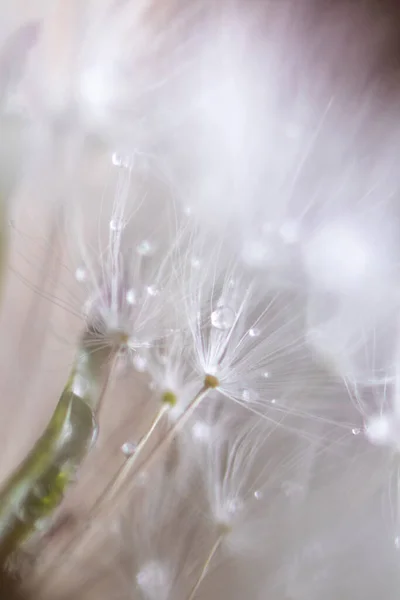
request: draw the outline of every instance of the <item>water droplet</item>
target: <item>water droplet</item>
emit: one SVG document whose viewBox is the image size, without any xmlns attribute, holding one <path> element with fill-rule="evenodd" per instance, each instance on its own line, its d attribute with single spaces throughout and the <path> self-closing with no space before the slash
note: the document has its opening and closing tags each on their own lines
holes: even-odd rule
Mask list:
<svg viewBox="0 0 400 600">
<path fill-rule="evenodd" d="M 118 232 L 122 231 L 124 228 L 124 223 L 122 219 L 111 219 L 109 225 L 111 231 Z"/>
<path fill-rule="evenodd" d="M 199 441 L 204 442 L 209 440 L 211 436 L 211 428 L 208 424 L 201 421 L 197 421 L 192 427 L 192 433 L 194 438 Z"/>
<path fill-rule="evenodd" d="M 192 268 L 196 269 L 200 268 L 201 264 L 201 261 L 197 258 L 192 258 L 191 263 Z"/>
<path fill-rule="evenodd" d="M 78 267 L 75 272 L 75 277 L 78 282 L 82 282 L 86 280 L 87 275 L 86 270 L 82 267 Z"/>
<path fill-rule="evenodd" d="M 351 430 L 353 435 L 355 435 L 355 436 L 360 434 L 361 433 L 361 429 L 359 428 L 354 428 Z"/>
<path fill-rule="evenodd" d="M 259 490 L 256 490 L 254 493 L 254 497 L 258 500 L 262 498 L 263 497 L 263 493 Z"/>
<path fill-rule="evenodd" d="M 158 289 L 155 285 L 149 285 L 151 286 L 147 286 L 146 290 L 148 294 L 148 295 L 153 296 L 153 297 L 158 295 L 159 294 L 159 290 Z"/>
<path fill-rule="evenodd" d="M 255 337 L 259 337 L 260 333 L 260 330 L 256 328 L 250 328 L 248 332 L 249 336 L 255 338 Z"/>
<path fill-rule="evenodd" d="M 266 379 L 268 379 L 270 376 L 270 372 L 267 371 L 263 373 L 263 377 Z"/>
<path fill-rule="evenodd" d="M 230 499 L 226 502 L 225 506 L 225 510 L 227 514 L 231 516 L 232 515 L 236 514 L 241 510 L 243 509 L 243 504 L 241 500 L 239 499 Z"/>
<path fill-rule="evenodd" d="M 400 549 L 400 536 L 396 536 L 394 539 L 394 544 L 396 549 Z"/>
<path fill-rule="evenodd" d="M 250 390 L 246 389 L 242 391 L 241 397 L 244 402 L 249 402 L 251 398 L 251 395 Z"/>
<path fill-rule="evenodd" d="M 183 211 L 186 216 L 191 216 L 193 212 L 193 211 L 192 207 L 188 205 L 186 205 L 183 210 Z"/>
<path fill-rule="evenodd" d="M 235 321 L 235 313 L 230 307 L 226 306 L 219 306 L 212 312 L 211 317 L 211 324 L 216 328 L 222 330 L 226 330 L 230 329 L 233 325 Z"/>
<path fill-rule="evenodd" d="M 271 399 L 270 403 L 272 404 L 276 404 L 277 400 L 274 398 L 272 399 Z"/>
<path fill-rule="evenodd" d="M 131 442 L 126 442 L 121 446 L 121 450 L 125 457 L 127 458 L 131 457 L 134 453 L 136 449 L 136 444 L 135 444 Z"/>
<path fill-rule="evenodd" d="M 139 354 L 135 354 L 135 355 L 132 360 L 133 365 L 136 371 L 141 372 L 145 372 L 147 367 L 147 359 Z"/>
<path fill-rule="evenodd" d="M 112 164 L 117 167 L 126 168 L 130 168 L 132 165 L 132 157 L 114 152 L 112 155 Z"/>
<path fill-rule="evenodd" d="M 131 288 L 126 293 L 126 300 L 127 304 L 132 305 L 136 304 L 136 295 L 135 291 Z"/>
<path fill-rule="evenodd" d="M 148 240 L 142 240 L 136 247 L 136 252 L 141 256 L 151 256 L 154 252 L 155 249 L 153 244 Z"/>
</svg>

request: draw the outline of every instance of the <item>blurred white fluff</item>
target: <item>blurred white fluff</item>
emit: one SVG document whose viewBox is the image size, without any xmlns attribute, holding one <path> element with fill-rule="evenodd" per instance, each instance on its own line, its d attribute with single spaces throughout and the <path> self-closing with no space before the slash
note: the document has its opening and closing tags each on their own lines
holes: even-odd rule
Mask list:
<svg viewBox="0 0 400 600">
<path fill-rule="evenodd" d="M 373 78 L 385 37 L 368 13 L 338 4 L 318 13 L 316 2 L 215 2 L 204 0 L 170 2 L 93 0 L 86 3 L 58 1 L 38 9 L 39 28 L 26 57 L 3 54 L 5 63 L 20 65 L 13 82 L 0 60 L 0 75 L 8 92 L 5 113 L 20 112 L 60 140 L 73 168 L 63 202 L 67 251 L 63 305 L 81 324 L 88 323 L 117 342 L 131 372 L 149 377 L 149 400 L 173 391 L 178 400 L 168 413 L 172 430 L 209 374 L 219 380 L 176 437 L 177 465 L 167 456 L 167 475 L 159 480 L 149 469 L 146 489 L 136 489 L 115 537 L 115 564 L 122 598 L 187 599 L 218 534 L 226 561 L 249 584 L 250 596 L 278 600 L 398 598 L 398 551 L 400 547 L 399 460 L 400 429 L 398 376 L 399 342 L 399 234 L 398 115 L 382 100 L 380 84 Z M 198 597 L 220 597 L 216 568 L 198 589 Z M 109 178 L 113 189 L 99 196 Z M 238 588 L 229 597 L 243 599 Z M 200 509 L 193 511 L 195 494 Z"/>
</svg>

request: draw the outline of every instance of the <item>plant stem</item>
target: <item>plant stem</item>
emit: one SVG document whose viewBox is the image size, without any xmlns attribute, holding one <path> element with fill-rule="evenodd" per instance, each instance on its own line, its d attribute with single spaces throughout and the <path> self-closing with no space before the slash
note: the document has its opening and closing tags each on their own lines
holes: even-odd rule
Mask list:
<svg viewBox="0 0 400 600">
<path fill-rule="evenodd" d="M 201 584 L 204 579 L 209 568 L 211 562 L 222 542 L 223 538 L 223 534 L 221 534 L 216 541 L 212 547 L 207 557 L 200 574 L 189 596 L 188 600 L 193 600 Z"/>
<path fill-rule="evenodd" d="M 168 409 L 168 405 L 163 404 L 158 411 L 145 435 L 141 439 L 134 452 L 119 469 L 107 486 L 103 494 L 93 506 L 91 518 L 95 516 L 103 505 L 111 500 L 121 488 L 124 482 L 136 463 L 162 418 L 165 413 Z"/>
<path fill-rule="evenodd" d="M 169 410 L 169 405 L 164 403 L 159 410 L 153 420 L 149 429 L 140 441 L 134 453 L 118 471 L 107 487 L 104 493 L 94 505 L 92 517 L 98 514 L 100 508 L 112 499 L 122 487 L 127 477 L 136 464 L 139 457 L 158 425 L 163 416 Z M 147 467 L 149 462 L 171 442 L 173 438 L 189 419 L 194 411 L 210 390 L 210 386 L 205 384 L 195 396 L 187 408 L 168 432 L 143 463 Z"/>
</svg>

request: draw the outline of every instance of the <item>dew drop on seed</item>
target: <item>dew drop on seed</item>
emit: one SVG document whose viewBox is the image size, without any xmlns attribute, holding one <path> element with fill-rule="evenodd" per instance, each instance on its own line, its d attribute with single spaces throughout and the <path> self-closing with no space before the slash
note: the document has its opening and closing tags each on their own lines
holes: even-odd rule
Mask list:
<svg viewBox="0 0 400 600">
<path fill-rule="evenodd" d="M 136 445 L 134 443 L 130 442 L 126 442 L 121 446 L 121 450 L 125 457 L 127 458 L 131 457 L 134 453 L 136 449 Z"/>
<path fill-rule="evenodd" d="M 235 319 L 235 313 L 230 307 L 226 306 L 220 306 L 212 312 L 211 317 L 211 325 L 217 329 L 223 330 L 227 330 L 233 326 Z"/>
<path fill-rule="evenodd" d="M 136 302 L 136 295 L 135 291 L 131 288 L 126 293 L 126 301 L 128 305 L 134 305 Z"/>
<path fill-rule="evenodd" d="M 191 264 L 192 268 L 197 269 L 199 269 L 201 265 L 201 261 L 198 258 L 194 257 L 193 259 L 192 257 Z"/>
<path fill-rule="evenodd" d="M 137 354 L 133 357 L 132 362 L 134 367 L 136 371 L 141 372 L 145 372 L 147 367 L 147 362 L 146 358 L 138 354 Z"/>
<path fill-rule="evenodd" d="M 354 428 L 351 430 L 353 435 L 355 435 L 355 436 L 360 434 L 361 433 L 361 429 L 359 428 Z"/>
<path fill-rule="evenodd" d="M 157 287 L 153 285 L 149 285 L 151 286 L 147 286 L 146 290 L 148 294 L 148 295 L 153 296 L 153 297 L 158 295 L 159 291 Z"/>
<path fill-rule="evenodd" d="M 124 228 L 124 224 L 122 220 L 120 219 L 111 219 L 109 225 L 111 231 L 118 232 L 122 231 Z"/>
<path fill-rule="evenodd" d="M 141 256 L 150 256 L 154 251 L 154 246 L 147 240 L 142 240 L 136 247 L 136 252 Z"/>
<path fill-rule="evenodd" d="M 256 490 L 254 493 L 254 497 L 258 500 L 262 498 L 263 496 L 262 492 L 260 490 Z"/>
<path fill-rule="evenodd" d="M 259 337 L 260 333 L 260 330 L 257 328 L 250 328 L 248 332 L 249 336 L 255 338 L 255 337 Z"/>
<path fill-rule="evenodd" d="M 86 270 L 82 267 L 78 267 L 75 272 L 75 277 L 78 282 L 82 282 L 86 280 Z"/>
<path fill-rule="evenodd" d="M 246 390 L 243 390 L 241 396 L 243 401 L 245 402 L 249 402 L 251 398 L 251 394 L 249 390 L 248 389 L 244 389 Z"/>
<path fill-rule="evenodd" d="M 125 155 L 120 154 L 116 152 L 115 151 L 112 155 L 112 164 L 117 167 L 126 168 L 130 168 L 132 162 L 130 157 Z"/>
</svg>

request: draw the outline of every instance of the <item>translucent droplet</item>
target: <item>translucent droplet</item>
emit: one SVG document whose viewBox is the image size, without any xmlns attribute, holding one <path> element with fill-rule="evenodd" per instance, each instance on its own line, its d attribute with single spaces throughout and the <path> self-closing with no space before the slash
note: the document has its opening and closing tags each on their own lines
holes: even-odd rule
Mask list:
<svg viewBox="0 0 400 600">
<path fill-rule="evenodd" d="M 133 365 L 136 371 L 141 372 L 145 372 L 147 367 L 147 359 L 139 354 L 135 354 L 135 355 L 132 360 Z"/>
<path fill-rule="evenodd" d="M 147 240 L 142 240 L 136 247 L 136 251 L 139 255 L 144 256 L 150 256 L 154 251 L 154 247 L 152 243 L 151 245 L 151 242 Z"/>
<path fill-rule="evenodd" d="M 396 549 L 400 549 L 400 536 L 396 536 L 394 539 L 394 544 Z"/>
<path fill-rule="evenodd" d="M 225 510 L 228 515 L 234 515 L 238 513 L 239 511 L 243 509 L 243 504 L 241 500 L 239 499 L 230 499 L 226 502 L 225 506 Z"/>
<path fill-rule="evenodd" d="M 131 287 L 126 293 L 126 300 L 127 304 L 132 305 L 136 304 L 136 296 L 135 289 L 134 291 Z"/>
<path fill-rule="evenodd" d="M 249 336 L 255 338 L 255 337 L 259 337 L 260 333 L 260 330 L 257 328 L 250 328 L 248 332 Z"/>
<path fill-rule="evenodd" d="M 211 322 L 214 327 L 221 330 L 226 330 L 230 329 L 233 325 L 235 321 L 235 313 L 230 307 L 226 306 L 219 306 L 212 312 L 211 317 Z"/>
<path fill-rule="evenodd" d="M 82 282 L 86 280 L 87 275 L 86 270 L 82 267 L 78 267 L 75 272 L 75 277 L 78 282 Z"/>
<path fill-rule="evenodd" d="M 351 430 L 353 435 L 359 435 L 361 433 L 361 429 L 359 428 L 354 428 Z"/>
<path fill-rule="evenodd" d="M 243 390 L 241 396 L 243 401 L 245 402 L 249 402 L 251 398 L 251 394 L 249 390 L 248 389 L 244 389 L 246 390 Z"/>
<path fill-rule="evenodd" d="M 267 371 L 263 373 L 263 377 L 266 379 L 268 379 L 270 376 L 270 372 Z"/>
<path fill-rule="evenodd" d="M 124 223 L 122 219 L 111 219 L 109 225 L 111 231 L 118 232 L 122 231 L 124 228 Z"/>
<path fill-rule="evenodd" d="M 135 444 L 131 442 L 126 442 L 121 446 L 121 450 L 125 457 L 127 458 L 131 457 L 134 453 L 136 449 L 136 444 Z"/>
<path fill-rule="evenodd" d="M 129 156 L 120 154 L 116 152 L 115 151 L 112 155 L 112 164 L 115 166 L 123 168 L 130 168 L 132 165 L 132 158 Z"/>
<path fill-rule="evenodd" d="M 263 497 L 263 493 L 259 490 L 256 490 L 254 493 L 254 497 L 258 500 L 262 498 Z"/>
<path fill-rule="evenodd" d="M 153 297 L 158 295 L 159 291 L 157 287 L 154 285 L 149 285 L 151 286 L 147 286 L 146 290 L 148 294 L 148 295 L 153 296 Z"/>
<path fill-rule="evenodd" d="M 201 264 L 201 261 L 197 258 L 192 258 L 191 263 L 192 268 L 196 269 L 200 268 Z"/>
<path fill-rule="evenodd" d="M 186 216 L 191 216 L 193 212 L 193 211 L 192 207 L 188 205 L 186 205 L 183 210 L 183 211 Z"/>
<path fill-rule="evenodd" d="M 207 424 L 201 421 L 197 421 L 192 427 L 192 432 L 193 436 L 196 440 L 204 442 L 209 440 L 211 435 L 211 427 Z"/>
<path fill-rule="evenodd" d="M 274 398 L 272 399 L 271 399 L 270 403 L 272 404 L 276 404 L 277 400 Z"/>
</svg>

